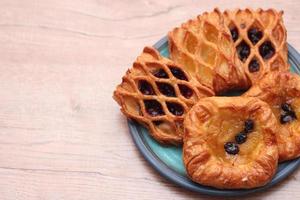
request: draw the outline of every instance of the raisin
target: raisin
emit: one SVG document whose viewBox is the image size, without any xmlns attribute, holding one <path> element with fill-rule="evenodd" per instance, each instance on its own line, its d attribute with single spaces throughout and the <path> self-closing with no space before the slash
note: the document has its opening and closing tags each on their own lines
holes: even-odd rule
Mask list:
<svg viewBox="0 0 300 200">
<path fill-rule="evenodd" d="M 250 53 L 250 48 L 248 44 L 244 41 L 243 41 L 235 48 L 237 48 L 237 52 L 240 60 L 244 62 L 245 62 L 248 57 Z"/>
<path fill-rule="evenodd" d="M 176 77 L 178 79 L 182 80 L 186 80 L 186 81 L 188 80 L 185 74 L 180 68 L 176 67 L 170 67 L 171 72 L 175 78 Z"/>
<path fill-rule="evenodd" d="M 242 143 L 246 142 L 247 138 L 247 134 L 243 132 L 239 133 L 239 134 L 235 136 L 235 139 L 238 144 L 242 144 Z"/>
<path fill-rule="evenodd" d="M 260 67 L 260 66 L 259 62 L 255 59 L 252 59 L 249 64 L 248 69 L 250 73 L 251 71 L 251 73 L 259 71 Z"/>
<path fill-rule="evenodd" d="M 253 131 L 254 127 L 254 121 L 250 119 L 247 119 L 244 124 L 244 129 L 246 133 L 250 133 L 249 132 Z"/>
<path fill-rule="evenodd" d="M 154 100 L 144 100 L 144 103 L 147 113 L 151 115 L 151 116 L 155 116 L 164 115 L 164 112 L 161 105 L 158 101 Z"/>
<path fill-rule="evenodd" d="M 138 83 L 138 88 L 142 94 L 147 95 L 154 95 L 154 91 L 151 85 L 151 84 L 144 80 L 140 80 Z"/>
<path fill-rule="evenodd" d="M 169 77 L 165 70 L 161 69 L 158 70 L 153 72 L 153 75 L 158 78 L 169 78 Z"/>
<path fill-rule="evenodd" d="M 234 155 L 238 153 L 239 152 L 239 148 L 237 144 L 232 142 L 227 142 L 226 144 L 225 142 L 224 148 L 227 153 L 230 154 Z"/>
<path fill-rule="evenodd" d="M 297 117 L 293 109 L 290 104 L 286 103 L 283 103 L 281 106 L 281 108 L 283 112 L 281 114 L 280 118 L 280 122 L 281 124 L 285 124 L 294 120 L 298 118 Z"/>
<path fill-rule="evenodd" d="M 178 85 L 179 87 L 180 92 L 185 98 L 189 99 L 193 94 L 193 90 L 189 88 L 189 87 L 185 85 L 180 84 Z"/>
<path fill-rule="evenodd" d="M 159 90 L 163 95 L 171 97 L 175 97 L 176 95 L 175 91 L 172 85 L 171 85 L 167 83 L 162 83 L 156 82 L 157 85 Z"/>
<path fill-rule="evenodd" d="M 284 111 L 289 113 L 294 112 L 290 104 L 286 103 L 284 103 L 281 105 L 281 109 Z"/>
<path fill-rule="evenodd" d="M 288 114 L 282 114 L 280 117 L 280 122 L 281 124 L 285 124 L 290 122 L 294 120 L 294 117 L 292 115 Z"/>
<path fill-rule="evenodd" d="M 234 28 L 230 29 L 231 35 L 234 42 L 238 39 L 239 35 L 238 30 L 235 26 Z"/>
<path fill-rule="evenodd" d="M 181 105 L 177 103 L 173 103 L 167 102 L 166 105 L 167 103 L 167 107 L 169 111 L 173 114 L 177 116 L 180 116 L 184 114 L 184 109 Z"/>
<path fill-rule="evenodd" d="M 265 59 L 269 59 L 275 54 L 275 50 L 271 42 L 269 41 L 265 41 L 264 44 L 263 42 L 259 48 L 259 52 L 261 56 Z"/>
<path fill-rule="evenodd" d="M 263 36 L 263 35 L 262 31 L 261 31 L 256 28 L 251 28 L 248 32 L 248 37 L 249 39 L 252 43 L 253 44 L 255 45 Z"/>
</svg>

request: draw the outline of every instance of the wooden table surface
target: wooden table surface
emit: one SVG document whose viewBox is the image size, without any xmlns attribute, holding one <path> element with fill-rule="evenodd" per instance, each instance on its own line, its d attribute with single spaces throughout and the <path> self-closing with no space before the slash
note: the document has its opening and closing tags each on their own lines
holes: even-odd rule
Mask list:
<svg viewBox="0 0 300 200">
<path fill-rule="evenodd" d="M 0 199 L 52 199 L 131 199 L 214 199 L 203 195 L 188 191 L 173 184 L 160 176 L 142 157 L 135 146 L 129 133 L 125 117 L 120 113 L 118 105 L 111 98 L 114 88 L 121 81 L 121 77 L 130 66 L 145 45 L 151 45 L 164 36 L 170 29 L 184 21 L 217 6 L 223 9 L 249 6 L 266 8 L 273 7 L 285 10 L 284 20 L 288 31 L 288 42 L 300 51 L 300 25 L 299 21 L 300 7 L 299 1 L 238 1 L 225 0 L 221 1 L 209 0 L 200 1 L 184 0 L 158 0 L 154 1 L 120 0 L 0 0 L 0 170 Z M 296 170 L 287 180 L 263 193 L 252 195 L 250 199 L 269 199 L 276 200 L 300 198 L 300 170 Z"/>
</svg>

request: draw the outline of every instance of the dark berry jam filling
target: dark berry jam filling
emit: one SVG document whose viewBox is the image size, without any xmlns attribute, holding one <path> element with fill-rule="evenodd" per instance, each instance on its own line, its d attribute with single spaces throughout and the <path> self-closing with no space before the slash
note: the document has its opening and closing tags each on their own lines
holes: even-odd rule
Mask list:
<svg viewBox="0 0 300 200">
<path fill-rule="evenodd" d="M 168 109 L 173 115 L 180 116 L 184 114 L 184 109 L 180 104 L 171 102 L 167 102 L 166 105 L 167 103 L 167 107 Z"/>
<path fill-rule="evenodd" d="M 255 45 L 263 36 L 263 32 L 259 30 L 256 28 L 253 28 L 249 29 L 248 33 L 248 37 L 249 39 L 252 43 L 253 44 Z"/>
<path fill-rule="evenodd" d="M 269 59 L 275 54 L 275 50 L 273 44 L 269 41 L 265 41 L 264 44 L 263 42 L 259 48 L 259 52 L 261 56 L 265 59 Z"/>
<path fill-rule="evenodd" d="M 154 100 L 144 100 L 144 104 L 145 106 L 146 112 L 152 116 L 155 116 L 164 115 L 164 112 L 161 105 L 158 101 Z"/>
<path fill-rule="evenodd" d="M 252 59 L 249 64 L 248 68 L 249 72 L 253 73 L 259 71 L 260 67 L 260 66 L 259 62 L 255 59 Z"/>
<path fill-rule="evenodd" d="M 188 86 L 180 84 L 178 84 L 180 92 L 184 97 L 188 99 L 192 97 L 191 96 L 193 95 L 193 90 L 188 87 Z"/>
<path fill-rule="evenodd" d="M 237 52 L 240 60 L 244 62 L 245 62 L 248 57 L 250 53 L 250 48 L 248 44 L 244 41 L 243 41 L 235 48 L 237 48 Z"/>
<path fill-rule="evenodd" d="M 160 78 L 169 78 L 169 77 L 165 70 L 161 69 L 154 71 L 153 74 L 155 77 Z"/>
<path fill-rule="evenodd" d="M 234 42 L 238 39 L 239 35 L 238 30 L 236 27 L 234 27 L 230 29 L 231 35 Z"/>
<path fill-rule="evenodd" d="M 171 85 L 167 83 L 162 83 L 156 82 L 157 85 L 159 90 L 163 95 L 171 97 L 175 97 L 176 95 L 175 91 L 172 85 Z"/>
<path fill-rule="evenodd" d="M 146 81 L 144 80 L 140 80 L 138 83 L 138 88 L 141 93 L 145 95 L 154 95 L 154 91 L 152 85 Z"/>
<path fill-rule="evenodd" d="M 182 80 L 186 80 L 186 81 L 188 80 L 185 74 L 180 68 L 171 66 L 170 68 L 171 72 L 175 78 L 176 77 L 178 79 Z"/>
<path fill-rule="evenodd" d="M 235 155 L 238 154 L 239 150 L 239 146 L 235 143 L 231 142 L 226 142 L 228 143 L 225 143 L 224 147 L 225 151 L 229 154 Z"/>
</svg>

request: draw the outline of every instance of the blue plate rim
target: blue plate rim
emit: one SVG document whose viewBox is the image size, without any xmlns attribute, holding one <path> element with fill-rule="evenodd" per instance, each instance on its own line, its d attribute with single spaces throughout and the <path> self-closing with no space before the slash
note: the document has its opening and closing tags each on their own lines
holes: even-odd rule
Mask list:
<svg viewBox="0 0 300 200">
<path fill-rule="evenodd" d="M 128 122 L 128 126 L 134 142 L 137 147 L 142 155 L 159 174 L 167 179 L 172 182 L 186 189 L 204 194 L 213 196 L 230 197 L 237 196 L 241 196 L 265 190 L 271 187 L 280 182 L 290 175 L 293 171 L 299 167 L 300 163 L 300 158 L 295 160 L 289 161 L 289 163 L 285 168 L 284 172 L 280 171 L 268 184 L 262 187 L 251 189 L 226 190 L 222 190 L 211 187 L 204 186 L 196 183 L 192 181 L 188 178 L 178 173 L 169 167 L 158 157 L 156 155 L 146 143 L 143 136 L 141 129 L 141 125 L 129 119 Z M 288 44 L 288 56 L 290 61 L 296 66 L 300 66 L 300 55 L 292 46 Z M 163 45 L 167 45 L 167 36 L 165 36 L 152 46 L 159 50 L 165 46 Z M 300 69 L 296 68 L 297 73 L 300 73 Z"/>
</svg>

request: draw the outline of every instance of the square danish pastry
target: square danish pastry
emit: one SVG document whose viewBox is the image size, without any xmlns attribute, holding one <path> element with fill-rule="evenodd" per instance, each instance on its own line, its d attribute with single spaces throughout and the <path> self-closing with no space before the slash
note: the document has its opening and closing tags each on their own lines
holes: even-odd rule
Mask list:
<svg viewBox="0 0 300 200">
<path fill-rule="evenodd" d="M 283 73 L 275 72 L 267 75 L 262 79 L 248 91 L 243 95 L 245 96 L 258 98 L 268 103 L 272 109 L 275 115 L 279 125 L 279 130 L 276 135 L 279 151 L 279 161 L 291 160 L 300 156 L 300 89 L 300 78 L 298 75 L 287 72 Z"/>
<path fill-rule="evenodd" d="M 278 126 L 277 121 L 268 104 L 256 98 L 246 97 L 209 97 L 201 100 L 193 107 L 187 115 L 184 122 L 185 129 L 183 151 L 183 158 L 187 173 L 192 180 L 201 184 L 218 188 L 237 189 L 258 187 L 266 184 L 272 177 L 277 170 L 278 152 L 275 135 L 277 134 Z"/>
</svg>

